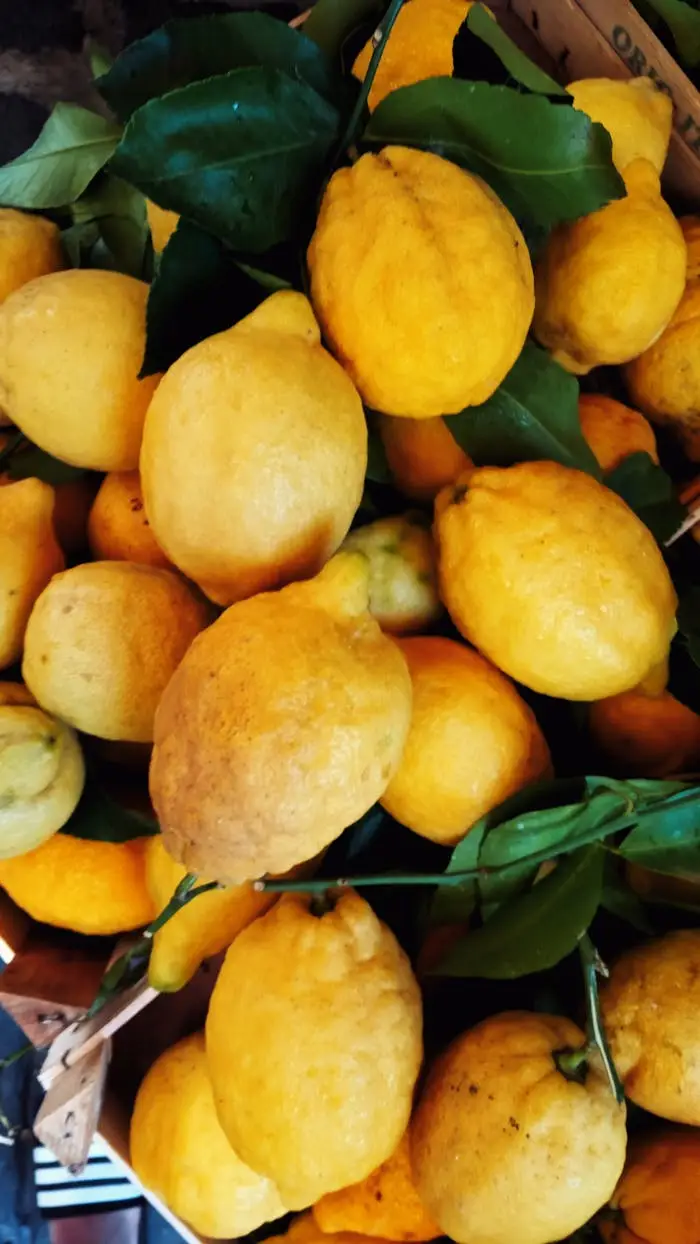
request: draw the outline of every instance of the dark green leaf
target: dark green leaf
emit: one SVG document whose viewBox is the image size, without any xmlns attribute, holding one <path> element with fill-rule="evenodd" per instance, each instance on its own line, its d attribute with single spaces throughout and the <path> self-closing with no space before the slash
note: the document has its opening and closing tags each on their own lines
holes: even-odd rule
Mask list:
<svg viewBox="0 0 700 1244">
<path fill-rule="evenodd" d="M 317 191 L 323 163 L 338 134 L 339 116 L 336 110 L 303 82 L 296 82 L 278 70 L 240 69 L 180 89 L 146 104 L 133 116 L 113 160 L 112 169 L 162 206 L 174 210 L 239 250 L 260 253 L 296 232 L 301 214 Z"/>
<path fill-rule="evenodd" d="M 700 667 L 700 587 L 694 587 L 687 590 L 681 597 L 677 615 L 679 631 L 685 641 L 690 655 L 695 665 Z"/>
<path fill-rule="evenodd" d="M 539 67 L 517 46 L 482 3 L 472 4 L 466 19 L 467 28 L 492 50 L 496 53 L 511 77 L 533 92 L 546 95 L 567 95 L 565 89 Z"/>
<path fill-rule="evenodd" d="M 368 461 L 366 475 L 369 480 L 381 484 L 391 484 L 392 478 L 382 440 L 377 428 L 370 422 L 369 427 L 368 450 Z"/>
<path fill-rule="evenodd" d="M 454 437 L 478 465 L 508 466 L 521 461 L 547 459 L 580 469 L 600 478 L 598 464 L 581 431 L 578 409 L 579 390 L 577 381 L 551 358 L 547 352 L 527 341 L 520 356 L 492 397 L 480 406 L 471 407 L 457 415 L 447 417 L 446 421 Z"/>
<path fill-rule="evenodd" d="M 259 66 L 282 71 L 294 80 L 305 83 L 326 98 L 338 102 L 343 98 L 341 79 L 318 45 L 299 31 L 264 13 L 232 13 L 173 20 L 125 49 L 108 72 L 96 84 L 117 116 L 126 121 L 144 104 L 173 90 L 237 69 Z"/>
<path fill-rule="evenodd" d="M 659 872 L 691 879 L 700 879 L 700 786 L 695 785 L 682 788 L 654 807 L 646 811 L 638 824 L 625 838 L 619 849 L 625 858 Z"/>
<path fill-rule="evenodd" d="M 317 0 L 304 23 L 304 34 L 330 56 L 338 56 L 346 38 L 352 31 L 374 15 L 380 17 L 387 4 L 378 0 Z"/>
<path fill-rule="evenodd" d="M 89 237 L 93 236 L 93 245 L 100 238 L 109 252 L 109 266 L 138 278 L 144 278 L 149 235 L 145 199 L 141 192 L 118 177 L 102 174 L 72 207 L 75 233 L 72 237 L 69 230 L 63 233 L 64 243 L 77 248 L 71 258 L 74 266 L 93 266 L 95 259 L 94 251 L 89 249 L 86 261 L 83 256 Z M 92 223 L 97 227 L 92 232 L 85 227 Z"/>
<path fill-rule="evenodd" d="M 678 501 L 672 481 L 660 465 L 656 464 L 646 452 L 638 452 L 628 456 L 612 471 L 607 474 L 604 481 L 607 487 L 616 492 L 642 520 L 652 532 L 659 543 L 663 544 L 681 525 L 687 513 L 686 507 Z"/>
<path fill-rule="evenodd" d="M 624 194 L 624 183 L 612 163 L 610 135 L 581 112 L 554 103 L 540 95 L 525 95 L 510 88 L 449 78 L 433 78 L 400 89 L 387 96 L 373 112 L 362 141 L 373 150 L 392 143 L 434 151 L 484 178 L 519 220 L 545 229 L 592 212 Z"/>
<path fill-rule="evenodd" d="M 610 854 L 605 860 L 604 876 L 601 906 L 613 915 L 629 924 L 639 932 L 647 934 L 653 933 L 653 928 L 645 907 L 638 895 L 634 893 L 626 883 L 619 869 L 619 862 Z"/>
<path fill-rule="evenodd" d="M 59 103 L 55 107 L 34 144 L 20 156 L 0 169 L 0 204 L 35 210 L 63 207 L 75 201 L 84 191 L 115 150 L 121 134 L 120 127 L 102 117 L 74 104 Z"/>
<path fill-rule="evenodd" d="M 438 975 L 511 979 L 552 967 L 572 951 L 590 924 L 599 905 L 602 891 L 604 852 L 595 844 L 574 853 L 529 891 L 507 903 L 482 927 L 465 935 L 433 970 Z"/>
<path fill-rule="evenodd" d="M 223 243 L 194 225 L 181 220 L 163 252 L 150 290 L 147 308 L 147 330 L 146 349 L 141 375 L 148 375 L 165 370 L 190 347 L 207 337 L 230 327 L 256 307 L 265 298 L 265 290 L 241 270 Z"/>
<path fill-rule="evenodd" d="M 270 294 L 282 290 L 292 288 L 291 282 L 273 273 L 267 271 L 236 258 L 237 267 L 254 281 L 265 291 Z"/>
<path fill-rule="evenodd" d="M 429 920 L 430 925 L 437 925 L 463 922 L 469 918 L 478 905 L 478 892 L 476 880 L 468 879 L 456 886 L 452 885 L 438 888 L 435 893 L 430 907 Z M 447 873 L 470 871 L 478 867 L 479 855 L 485 832 L 484 818 L 474 826 L 455 848 L 445 871 Z"/>
<path fill-rule="evenodd" d="M 29 478 L 37 478 L 54 486 L 72 481 L 85 474 L 84 469 L 72 466 L 55 458 L 36 446 L 24 442 L 10 458 L 5 468 L 14 480 Z"/>
<path fill-rule="evenodd" d="M 93 220 L 78 221 L 61 232 L 61 241 L 64 254 L 69 266 L 76 268 L 90 266 L 90 256 L 93 249 L 100 236 L 99 224 Z"/>
<path fill-rule="evenodd" d="M 126 808 L 115 801 L 93 780 L 89 778 L 76 811 L 60 832 L 70 836 L 104 842 L 123 843 L 140 837 L 157 835 L 160 831 L 157 821 L 138 812 Z"/>
<path fill-rule="evenodd" d="M 685 0 L 647 0 L 647 3 L 666 24 L 671 32 L 675 45 L 677 56 L 681 63 L 695 69 L 700 63 L 700 11 Z"/>
</svg>

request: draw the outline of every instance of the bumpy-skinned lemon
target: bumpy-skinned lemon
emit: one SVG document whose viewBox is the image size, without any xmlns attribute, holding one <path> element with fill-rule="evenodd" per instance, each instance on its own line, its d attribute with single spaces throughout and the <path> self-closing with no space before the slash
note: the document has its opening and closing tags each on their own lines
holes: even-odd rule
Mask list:
<svg viewBox="0 0 700 1244">
<path fill-rule="evenodd" d="M 65 554 L 73 557 L 87 548 L 87 525 L 89 512 L 97 489 L 98 480 L 92 473 L 80 472 L 62 482 L 51 485 L 54 496 L 53 524 L 57 542 Z M 18 472 L 15 477 L 10 470 L 3 470 L 0 466 L 0 487 L 17 482 L 19 478 L 29 478 Z M 32 447 L 27 444 L 25 449 L 21 445 L 12 456 L 12 466 L 22 468 L 24 453 L 32 453 Z M 10 441 L 10 434 L 0 432 L 0 452 L 5 449 Z"/>
<path fill-rule="evenodd" d="M 145 512 L 139 471 L 109 473 L 104 479 L 91 507 L 88 523 L 88 537 L 92 554 L 96 559 L 132 561 L 153 566 L 168 567 L 172 565 L 155 539 Z"/>
<path fill-rule="evenodd" d="M 58 832 L 36 849 L 17 857 L 0 860 L 0 883 L 16 904 L 38 921 L 89 935 L 110 935 L 131 930 L 147 924 L 158 915 L 146 886 L 145 869 L 145 850 L 148 839 L 141 838 L 118 844 L 79 838 Z"/>
<path fill-rule="evenodd" d="M 659 89 L 650 77 L 638 77 L 626 80 L 617 80 L 606 78 L 588 78 L 569 83 L 566 89 L 573 96 L 575 108 L 587 114 L 593 121 L 601 123 L 609 132 L 612 140 L 612 156 L 618 171 L 623 172 L 634 159 L 643 158 L 649 161 L 660 176 L 664 165 L 670 141 L 673 117 L 673 104 L 670 95 Z"/>
<path fill-rule="evenodd" d="M 480 817 L 524 786 L 545 776 L 552 769 L 548 748 L 534 715 L 507 678 L 479 653 L 446 637 L 414 637 L 399 641 L 413 681 L 413 705 L 411 726 L 400 765 L 380 801 L 392 816 L 419 834 L 443 844 L 455 844 Z"/>
<path fill-rule="evenodd" d="M 14 293 L 0 306 L 0 406 L 29 439 L 54 456 L 76 466 L 104 471 L 130 469 L 137 466 L 145 412 L 159 378 L 138 379 L 145 345 L 145 313 L 148 285 L 131 277 L 106 270 L 78 269 L 41 276 Z"/>
<path fill-rule="evenodd" d="M 368 612 L 368 562 L 359 554 L 339 553 L 315 579 L 243 601 L 227 610 L 190 650 L 168 686 L 157 712 L 149 787 L 169 852 L 190 870 L 234 883 L 284 871 L 317 854 L 379 799 L 399 763 L 410 721 L 411 685 L 404 658 Z"/>
<path fill-rule="evenodd" d="M 351 167 L 338 170 L 327 185 L 308 255 L 312 300 L 327 339 L 369 406 L 385 414 L 421 418 L 450 414 L 486 400 L 498 386 L 521 351 L 533 314 L 533 273 L 527 246 L 511 214 L 483 181 L 432 153 L 395 146 L 362 157 Z"/>
<path fill-rule="evenodd" d="M 459 1244 L 542 1244 L 563 1239 L 585 1223 L 610 1198 L 623 1167 L 626 1147 L 625 1108 L 616 1104 L 602 1069 L 591 1059 L 584 1084 L 565 1077 L 555 1060 L 558 1051 L 583 1048 L 586 1036 L 569 1019 L 550 1015 L 515 1012 L 493 1016 L 457 1038 L 431 1069 L 412 1126 L 413 1168 L 421 1198 L 446 1235 Z"/>
<path fill-rule="evenodd" d="M 59 270 L 63 265 L 59 229 L 54 223 L 39 216 L 8 208 L 1 208 L 0 213 L 0 302 L 4 301 L 13 292 L 37 277 Z"/>
<path fill-rule="evenodd" d="M 700 766 L 700 717 L 666 690 L 655 696 L 646 695 L 637 689 L 591 704 L 589 712 L 589 727 L 593 742 L 622 776 L 660 777 L 691 772 Z"/>
<path fill-rule="evenodd" d="M 316 1222 L 324 1233 L 350 1232 L 364 1236 L 380 1234 L 383 1239 L 398 1241 L 430 1241 L 442 1233 L 427 1213 L 416 1190 L 411 1164 L 409 1132 L 406 1132 L 395 1152 L 363 1181 L 328 1194 L 315 1204 L 313 1212 Z"/>
<path fill-rule="evenodd" d="M 267 914 L 247 927 L 231 945 L 213 993 L 206 1025 L 207 1054 L 219 1119 L 231 1144 L 242 1159 L 274 1181 L 285 1204 L 293 1209 L 309 1206 L 325 1194 L 365 1178 L 394 1152 L 408 1124 L 414 1088 L 422 1057 L 422 1014 L 420 993 L 408 960 L 393 935 L 359 895 L 348 891 L 338 898 L 333 909 L 320 917 L 311 911 L 309 896 L 286 894 Z"/>
<path fill-rule="evenodd" d="M 22 675 L 41 707 L 84 732 L 106 739 L 145 743 L 152 739 L 155 708 L 165 687 L 191 642 L 208 621 L 208 608 L 179 576 L 169 571 L 128 562 L 98 562 L 75 566 L 54 578 L 35 603 L 26 629 Z"/>
<path fill-rule="evenodd" d="M 700 1134 L 680 1128 L 669 1128 L 656 1133 L 639 1137 L 631 1142 L 624 1171 L 610 1203 L 612 1215 L 604 1213 L 598 1221 L 598 1228 L 606 1244 L 695 1244 L 700 1237 L 700 1190 L 698 1186 L 698 1172 L 700 1168 Z"/>
<path fill-rule="evenodd" d="M 147 199 L 146 204 L 147 217 L 153 248 L 156 254 L 160 254 L 165 248 L 176 228 L 179 221 L 179 215 L 172 211 L 160 207 L 152 201 Z"/>
<path fill-rule="evenodd" d="M 636 159 L 624 170 L 625 196 L 574 222 L 561 224 L 552 232 L 536 267 L 535 336 L 567 370 L 582 375 L 599 365 L 628 363 L 652 345 L 670 322 L 681 299 L 685 283 L 686 251 L 682 231 L 660 193 L 659 176 L 648 160 Z M 643 402 L 634 402 L 649 414 Z"/>
<path fill-rule="evenodd" d="M 369 610 L 383 630 L 393 634 L 404 634 L 425 629 L 441 615 L 442 609 L 437 587 L 437 562 L 434 542 L 421 514 L 409 514 L 381 519 L 353 531 L 344 541 L 343 550 L 361 552 L 369 561 Z"/>
<path fill-rule="evenodd" d="M 579 401 L 579 416 L 583 434 L 604 473 L 612 471 L 631 453 L 645 452 L 658 464 L 658 455 L 654 431 L 647 419 L 639 412 L 608 396 L 592 393 L 581 395 Z"/>
<path fill-rule="evenodd" d="M 625 368 L 625 379 L 631 399 L 655 424 L 669 428 L 680 443 L 687 457 L 694 462 L 700 461 L 700 278 L 688 282 L 679 305 L 664 332 Z"/>
<path fill-rule="evenodd" d="M 157 541 L 171 560 L 216 602 L 225 605 L 265 589 L 316 573 L 335 551 L 347 532 L 362 495 L 367 453 L 367 430 L 360 399 L 348 377 L 320 343 L 320 331 L 307 300 L 299 293 L 283 291 L 273 295 L 237 325 L 196 345 L 170 368 L 148 410 L 141 456 L 141 476 L 147 515 Z"/>
<path fill-rule="evenodd" d="M 178 991 L 189 981 L 204 960 L 226 950 L 241 930 L 272 906 L 276 898 L 276 894 L 255 891 L 249 882 L 239 886 L 227 887 L 200 895 L 169 920 L 155 936 L 149 964 L 149 982 L 153 988 L 166 992 Z M 149 841 L 146 859 L 147 884 L 157 910 L 165 908 L 187 871 L 169 855 L 163 843 L 162 836 L 158 834 Z M 198 885 L 208 879 L 199 877 Z"/>
<path fill-rule="evenodd" d="M 22 684 L 0 683 L 0 858 L 9 858 L 33 850 L 59 830 L 70 818 L 78 803 L 84 786 L 85 770 L 81 747 L 73 731 L 63 723 L 42 712 L 27 689 Z"/>
<path fill-rule="evenodd" d="M 601 997 L 603 1018 L 613 1057 L 629 1098 L 649 1112 L 678 1123 L 700 1126 L 700 1030 L 696 1021 L 700 1004 L 700 929 L 676 931 L 627 951 L 614 965 Z"/>
<path fill-rule="evenodd" d="M 8 667 L 21 656 L 26 627 L 34 602 L 53 576 L 65 566 L 63 554 L 57 543 L 53 527 L 54 493 L 50 486 L 36 479 L 30 478 L 0 487 L 0 669 Z"/>
<path fill-rule="evenodd" d="M 526 686 L 543 693 L 572 700 L 600 699 L 637 686 L 667 655 L 675 627 L 676 595 L 665 563 L 651 533 L 618 496 L 587 474 L 550 462 L 530 462 L 507 468 L 481 468 L 442 492 L 437 499 L 435 527 L 438 542 L 441 595 L 459 631 L 499 668 Z"/>
<path fill-rule="evenodd" d="M 369 93 L 368 101 L 370 109 L 374 109 L 381 100 L 392 91 L 432 77 L 451 76 L 453 71 L 453 46 L 454 40 L 471 7 L 469 0 L 409 0 L 400 10 L 386 45 Z M 373 50 L 373 42 L 369 40 L 358 55 L 353 66 L 353 74 L 362 81 L 365 77 Z"/>
<path fill-rule="evenodd" d="M 329 1234 L 322 1231 L 311 1212 L 296 1215 L 284 1234 L 269 1237 L 269 1244 L 381 1244 L 380 1238 L 349 1232 L 336 1232 Z"/>
<path fill-rule="evenodd" d="M 204 1037 L 200 1033 L 185 1038 L 164 1052 L 151 1067 L 139 1088 L 130 1125 L 130 1157 L 136 1176 L 146 1188 L 158 1195 L 173 1213 L 207 1238 L 228 1239 L 243 1236 L 286 1212 L 274 1184 L 245 1165 L 232 1150 L 218 1122 L 208 1073 Z"/>
<path fill-rule="evenodd" d="M 418 501 L 433 500 L 438 491 L 472 465 L 468 456 L 457 443 L 444 419 L 438 417 L 431 419 L 410 419 L 380 414 L 378 426 L 390 471 L 397 488 L 408 497 Z"/>
</svg>

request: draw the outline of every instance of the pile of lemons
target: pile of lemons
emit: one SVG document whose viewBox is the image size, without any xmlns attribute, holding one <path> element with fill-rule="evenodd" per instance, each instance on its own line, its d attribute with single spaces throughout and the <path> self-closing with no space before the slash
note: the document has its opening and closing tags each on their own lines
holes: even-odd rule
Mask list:
<svg viewBox="0 0 700 1244">
<path fill-rule="evenodd" d="M 682 1244 L 698 1238 L 698 1134 L 671 1127 L 628 1153 L 625 1116 L 594 1057 L 573 1077 L 560 1057 L 585 1045 L 584 1033 L 560 1015 L 498 1013 L 461 1035 L 423 1075 L 423 994 L 408 957 L 365 899 L 350 890 L 320 913 L 306 895 L 256 891 L 257 878 L 302 871 L 377 802 L 409 830 L 446 847 L 458 843 L 480 816 L 553 769 L 546 738 L 518 687 L 588 705 L 588 731 L 616 770 L 650 778 L 699 767 L 700 718 L 665 689 L 678 600 L 654 537 L 619 497 L 591 476 L 550 461 L 475 468 L 442 419 L 491 398 L 531 333 L 571 373 L 622 366 L 631 405 L 593 394 L 580 398 L 581 431 L 604 471 L 641 449 L 657 459 L 653 423 L 669 424 L 691 462 L 700 459 L 700 223 L 675 220 L 659 185 L 670 134 L 671 102 L 649 83 L 592 80 L 571 85 L 574 106 L 607 125 L 626 194 L 593 214 L 555 229 L 534 265 L 517 223 L 485 182 L 435 154 L 389 145 L 331 176 L 308 251 L 309 297 L 287 289 L 270 296 L 242 321 L 192 347 L 162 375 L 140 379 L 148 286 L 118 272 L 64 269 L 56 226 L 10 209 L 0 210 L 0 453 L 21 437 L 84 474 L 56 486 L 6 473 L 0 481 L 0 772 L 0 885 L 34 918 L 87 933 L 110 934 L 144 926 L 163 908 L 187 872 L 223 883 L 182 910 L 155 937 L 149 979 L 161 991 L 181 988 L 205 958 L 227 950 L 202 1032 L 159 1057 L 141 1086 L 132 1121 L 132 1159 L 139 1178 L 208 1238 L 235 1238 L 297 1210 L 290 1242 L 423 1241 L 446 1235 L 461 1244 L 543 1244 L 564 1238 L 599 1212 L 605 1240 Z M 700 1126 L 700 931 L 671 934 L 621 956 L 602 995 L 607 1033 L 629 1099 L 671 1123 Z M 62 834 L 82 798 L 87 749 L 149 774 L 150 796 L 163 833 L 119 844 Z M 372 106 L 394 87 L 440 72 L 467 8 L 463 0 L 409 0 L 399 17 L 369 99 Z M 365 406 L 373 409 L 397 492 L 423 507 L 351 529 L 362 499 L 369 450 Z M 150 207 L 154 246 L 161 250 L 177 219 Z M 458 639 L 429 633 L 446 614 Z"/>
</svg>

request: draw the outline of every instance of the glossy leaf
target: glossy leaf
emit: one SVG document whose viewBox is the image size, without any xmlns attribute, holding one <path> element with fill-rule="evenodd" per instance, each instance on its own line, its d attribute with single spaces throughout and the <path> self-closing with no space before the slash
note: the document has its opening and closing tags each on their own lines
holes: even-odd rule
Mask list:
<svg viewBox="0 0 700 1244">
<path fill-rule="evenodd" d="M 0 169 L 0 204 L 37 210 L 62 207 L 74 202 L 86 189 L 92 180 L 110 158 L 121 136 L 121 128 L 110 121 L 75 104 L 59 103 L 54 108 L 35 143 L 20 156 Z"/>
<path fill-rule="evenodd" d="M 596 210 L 624 194 L 624 184 L 612 161 L 610 136 L 604 128 L 573 108 L 559 106 L 541 95 L 525 95 L 508 87 L 443 77 L 429 79 L 393 92 L 378 105 L 371 117 L 361 142 L 373 150 L 392 143 L 434 151 L 484 178 L 521 222 L 546 229 Z"/>
<path fill-rule="evenodd" d="M 574 853 L 526 893 L 503 905 L 493 917 L 479 929 L 467 933 L 432 971 L 436 975 L 511 979 L 552 967 L 572 951 L 589 926 L 599 905 L 602 892 L 604 852 L 595 844 Z"/>
<path fill-rule="evenodd" d="M 145 266 L 149 237 L 145 199 L 141 192 L 118 177 L 102 174 L 73 206 L 72 215 L 76 226 L 85 226 L 92 221 L 97 227 L 97 235 L 109 252 L 109 267 L 141 279 L 147 276 Z M 95 265 L 95 252 L 90 251 L 86 266 Z M 76 237 L 79 248 L 84 244 L 78 231 Z M 86 228 L 84 235 L 86 241 L 90 235 Z M 82 261 L 81 249 L 76 257 Z M 81 266 L 80 262 L 74 262 L 74 266 Z"/>
<path fill-rule="evenodd" d="M 304 33 L 330 56 L 338 56 L 345 40 L 352 31 L 374 15 L 379 19 L 387 5 L 379 0 L 316 0 L 309 15 L 304 22 Z"/>
<path fill-rule="evenodd" d="M 298 231 L 300 214 L 308 207 L 325 158 L 338 135 L 339 113 L 308 86 L 276 70 L 244 68 L 181 88 L 144 105 L 132 118 L 113 160 L 113 170 L 163 207 L 174 210 L 239 250 L 261 253 Z"/>
<path fill-rule="evenodd" d="M 454 437 L 478 465 L 508 466 L 521 461 L 549 459 L 587 472 L 599 478 L 600 472 L 597 462 L 582 434 L 578 411 L 579 383 L 545 352 L 533 343 L 527 341 L 520 356 L 493 396 L 480 406 L 471 407 L 456 415 L 445 418 Z"/>
<path fill-rule="evenodd" d="M 70 836 L 104 842 L 121 843 L 145 836 L 152 836 L 160 832 L 157 821 L 143 814 L 126 808 L 110 797 L 102 787 L 89 778 L 78 807 L 61 832 Z"/>
<path fill-rule="evenodd" d="M 266 297 L 266 291 L 237 265 L 231 252 L 216 238 L 182 219 L 163 251 L 150 291 L 147 307 L 147 334 L 142 376 L 165 370 L 190 347 L 207 337 L 230 327 L 256 307 Z"/>
<path fill-rule="evenodd" d="M 528 57 L 515 43 L 482 3 L 472 4 L 466 19 L 467 30 L 471 32 L 484 44 L 496 54 L 509 76 L 531 91 L 540 94 L 566 96 L 566 90 Z"/>
<path fill-rule="evenodd" d="M 612 471 L 607 474 L 604 481 L 607 486 L 617 493 L 642 520 L 652 532 L 659 543 L 663 544 L 681 525 L 687 513 L 686 508 L 678 501 L 672 480 L 660 465 L 656 464 L 646 452 L 638 452 L 628 456 Z"/>
<path fill-rule="evenodd" d="M 119 56 L 111 68 L 97 83 L 98 88 L 117 116 L 126 121 L 144 104 L 171 91 L 236 69 L 261 66 L 282 71 L 296 81 L 303 82 L 328 99 L 338 102 L 343 98 L 341 79 L 320 47 L 300 31 L 265 13 L 241 12 L 172 20 L 142 39 L 130 44 Z"/>
<path fill-rule="evenodd" d="M 673 38 L 677 57 L 682 64 L 695 69 L 700 63 L 700 12 L 696 6 L 684 0 L 646 0 L 647 5 L 667 24 Z"/>
<path fill-rule="evenodd" d="M 622 855 L 627 859 L 656 871 L 672 875 L 700 879 L 700 786 L 690 786 L 680 790 L 648 811 L 640 818 L 639 823 L 626 837 L 619 848 Z"/>
</svg>

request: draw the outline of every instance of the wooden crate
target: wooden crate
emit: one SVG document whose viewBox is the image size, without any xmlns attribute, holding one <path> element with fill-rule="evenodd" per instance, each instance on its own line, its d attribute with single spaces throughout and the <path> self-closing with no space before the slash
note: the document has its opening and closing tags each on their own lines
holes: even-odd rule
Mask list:
<svg viewBox="0 0 700 1244">
<path fill-rule="evenodd" d="M 141 985 L 76 1036 L 70 1025 L 88 1006 L 115 947 L 103 939 L 82 939 L 37 926 L 0 892 L 0 954 L 10 965 L 0 982 L 0 1000 L 38 1046 L 53 1044 L 41 1077 L 49 1089 L 44 1117 L 37 1122 L 41 1140 L 63 1161 L 80 1165 L 94 1126 L 116 1160 L 133 1179 L 128 1152 L 129 1117 L 139 1082 L 157 1055 L 181 1037 L 202 1028 L 218 964 L 205 964 L 187 988 L 176 995 L 159 995 Z M 582 77 L 606 76 L 620 78 L 647 74 L 671 95 L 674 102 L 674 130 L 664 180 L 667 191 L 692 206 L 700 203 L 700 95 L 628 0 L 491 0 L 491 6 L 514 41 L 563 84 Z M 190 1244 L 201 1240 L 145 1188 L 144 1194 Z"/>
</svg>

